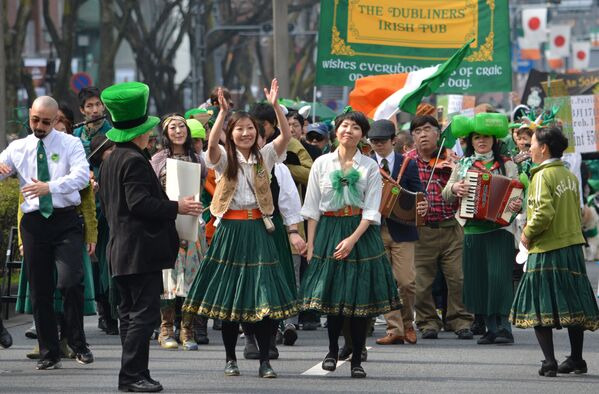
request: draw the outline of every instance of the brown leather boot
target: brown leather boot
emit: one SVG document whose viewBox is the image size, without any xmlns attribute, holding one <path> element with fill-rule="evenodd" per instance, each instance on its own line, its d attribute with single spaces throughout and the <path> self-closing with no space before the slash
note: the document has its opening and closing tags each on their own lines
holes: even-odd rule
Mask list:
<svg viewBox="0 0 599 394">
<path fill-rule="evenodd" d="M 198 350 L 198 346 L 195 340 L 193 327 L 194 325 L 194 315 L 187 313 L 183 313 L 181 323 L 180 337 L 180 341 L 184 350 Z"/>
<path fill-rule="evenodd" d="M 178 344 L 174 335 L 174 326 L 175 312 L 174 305 L 168 305 L 161 308 L 161 320 L 160 333 L 158 339 L 160 346 L 165 349 L 178 349 Z"/>
</svg>

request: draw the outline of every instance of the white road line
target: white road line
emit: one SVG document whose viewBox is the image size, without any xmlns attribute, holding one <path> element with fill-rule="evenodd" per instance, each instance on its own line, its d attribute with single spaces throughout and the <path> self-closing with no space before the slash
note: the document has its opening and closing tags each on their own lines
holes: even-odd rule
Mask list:
<svg viewBox="0 0 599 394">
<path fill-rule="evenodd" d="M 321 364 L 322 366 L 322 362 L 319 362 L 319 363 L 302 373 L 302 375 L 319 376 L 324 376 L 330 373 L 330 371 L 323 370 Z M 338 368 L 345 363 L 351 359 L 347 359 L 349 360 L 341 360 L 337 362 L 337 368 Z M 373 348 L 371 347 L 367 347 L 367 350 L 371 350 Z"/>
</svg>

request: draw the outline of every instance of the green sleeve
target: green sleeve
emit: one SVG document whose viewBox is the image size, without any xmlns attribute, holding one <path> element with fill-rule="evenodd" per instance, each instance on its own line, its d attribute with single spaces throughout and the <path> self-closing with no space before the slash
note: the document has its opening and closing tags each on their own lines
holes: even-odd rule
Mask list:
<svg viewBox="0 0 599 394">
<path fill-rule="evenodd" d="M 531 181 L 532 185 L 528 198 L 528 203 L 527 210 L 528 214 L 527 223 L 523 233 L 529 240 L 533 240 L 549 228 L 555 214 L 555 209 L 553 203 L 553 193 L 544 176 L 543 172 L 539 172 Z"/>
<path fill-rule="evenodd" d="M 80 191 L 81 203 L 78 209 L 82 213 L 84 224 L 84 240 L 86 244 L 92 243 L 97 244 L 98 229 L 97 231 L 98 223 L 96 216 L 96 211 L 95 196 L 91 185 L 89 185 Z"/>
</svg>

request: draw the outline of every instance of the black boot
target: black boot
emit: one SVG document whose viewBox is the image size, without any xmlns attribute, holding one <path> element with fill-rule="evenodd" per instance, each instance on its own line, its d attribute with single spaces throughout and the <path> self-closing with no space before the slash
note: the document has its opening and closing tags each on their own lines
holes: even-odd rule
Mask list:
<svg viewBox="0 0 599 394">
<path fill-rule="evenodd" d="M 275 360 L 279 358 L 279 352 L 276 345 L 276 332 L 275 334 L 271 336 L 270 340 L 269 353 L 269 359 L 271 360 Z"/>
<path fill-rule="evenodd" d="M 97 300 L 96 303 L 97 312 L 99 317 L 98 319 L 98 323 L 97 327 L 102 331 L 106 331 L 107 327 L 106 323 L 106 319 L 105 314 L 106 316 L 105 303 L 101 300 Z"/>
<path fill-rule="evenodd" d="M 0 320 L 0 346 L 4 348 L 9 348 L 13 343 L 12 337 L 10 334 L 3 325 L 2 320 Z"/>
<path fill-rule="evenodd" d="M 207 332 L 207 327 L 208 319 L 203 316 L 196 316 L 195 319 L 194 332 L 195 330 L 195 339 L 197 344 L 209 344 L 209 340 Z"/>
<path fill-rule="evenodd" d="M 244 358 L 247 359 L 260 359 L 260 353 L 257 346 L 255 336 L 252 334 L 245 333 L 245 339 Z"/>
</svg>

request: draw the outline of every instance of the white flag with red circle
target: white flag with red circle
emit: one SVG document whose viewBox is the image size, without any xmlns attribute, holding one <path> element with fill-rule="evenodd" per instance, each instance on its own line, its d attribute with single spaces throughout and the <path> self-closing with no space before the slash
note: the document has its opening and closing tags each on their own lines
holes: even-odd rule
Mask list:
<svg viewBox="0 0 599 394">
<path fill-rule="evenodd" d="M 527 8 L 522 10 L 522 20 L 524 35 L 528 42 L 542 43 L 547 41 L 547 7 L 536 7 L 534 8 Z"/>
<path fill-rule="evenodd" d="M 571 26 L 567 25 L 552 25 L 549 27 L 550 33 L 550 42 L 549 49 L 550 47 L 551 58 L 555 58 L 564 57 L 570 56 L 571 34 Z"/>
<path fill-rule="evenodd" d="M 582 41 L 578 42 L 572 42 L 572 64 L 574 69 L 583 71 L 589 67 L 590 61 L 590 51 L 591 45 L 590 41 Z"/>
</svg>

